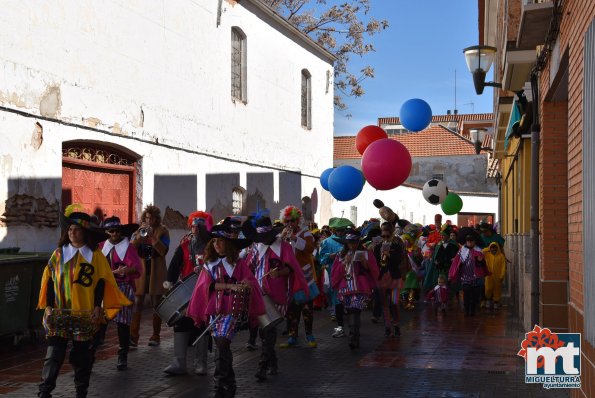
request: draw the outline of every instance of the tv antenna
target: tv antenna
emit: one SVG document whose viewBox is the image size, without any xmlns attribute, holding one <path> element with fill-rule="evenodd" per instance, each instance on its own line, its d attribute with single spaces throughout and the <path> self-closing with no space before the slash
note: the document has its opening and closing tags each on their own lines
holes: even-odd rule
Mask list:
<svg viewBox="0 0 595 398">
<path fill-rule="evenodd" d="M 462 105 L 471 105 L 472 109 L 472 112 L 470 113 L 474 114 L 474 102 L 468 102 L 470 103 L 466 103 Z"/>
</svg>

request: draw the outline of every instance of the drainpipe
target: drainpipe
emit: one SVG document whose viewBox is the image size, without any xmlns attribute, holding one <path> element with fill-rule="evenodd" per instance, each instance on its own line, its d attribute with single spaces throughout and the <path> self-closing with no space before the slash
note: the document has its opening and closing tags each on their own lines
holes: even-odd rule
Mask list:
<svg viewBox="0 0 595 398">
<path fill-rule="evenodd" d="M 539 99 L 538 74 L 535 72 L 531 74 L 531 80 L 533 115 L 533 120 L 531 128 L 531 190 L 530 214 L 531 226 L 530 230 L 531 246 L 531 327 L 539 323 L 539 288 L 540 283 L 539 222 L 539 150 L 540 146 Z"/>
</svg>

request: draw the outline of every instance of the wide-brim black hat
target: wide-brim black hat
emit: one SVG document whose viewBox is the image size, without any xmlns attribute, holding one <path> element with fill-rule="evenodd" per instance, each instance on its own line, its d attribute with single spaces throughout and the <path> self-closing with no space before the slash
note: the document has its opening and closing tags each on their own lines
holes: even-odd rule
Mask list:
<svg viewBox="0 0 595 398">
<path fill-rule="evenodd" d="M 133 233 L 139 229 L 139 224 L 132 223 L 130 224 L 122 224 L 119 218 L 115 216 L 105 219 L 100 227 L 105 231 L 112 229 L 119 230 L 121 234 L 130 237 Z"/>
<path fill-rule="evenodd" d="M 279 235 L 283 229 L 283 227 L 274 227 L 269 217 L 265 216 L 257 218 L 251 216 L 242 226 L 242 231 L 245 237 L 250 240 L 257 243 L 269 242 Z"/>
<path fill-rule="evenodd" d="M 480 231 L 483 232 L 491 230 L 493 231 L 493 226 L 490 224 L 485 222 L 481 222 L 479 226 Z"/>
<path fill-rule="evenodd" d="M 458 243 L 459 243 L 463 245 L 466 243 L 467 237 L 467 236 L 471 236 L 477 244 L 481 243 L 479 234 L 478 233 L 474 228 L 468 227 L 462 227 L 458 232 L 457 239 Z"/>
<path fill-rule="evenodd" d="M 228 216 L 223 223 L 213 226 L 210 232 L 211 238 L 224 238 L 238 249 L 241 250 L 249 246 L 253 241 L 249 239 L 243 239 L 235 238 L 234 235 L 238 233 L 238 230 L 233 226 L 230 218 Z"/>
<path fill-rule="evenodd" d="M 76 225 L 84 229 L 88 233 L 93 236 L 94 239 L 100 241 L 108 239 L 108 236 L 103 230 L 93 223 L 89 214 L 82 212 L 72 212 L 67 216 L 61 213 L 61 225 L 63 229 L 68 229 L 72 225 Z"/>
</svg>

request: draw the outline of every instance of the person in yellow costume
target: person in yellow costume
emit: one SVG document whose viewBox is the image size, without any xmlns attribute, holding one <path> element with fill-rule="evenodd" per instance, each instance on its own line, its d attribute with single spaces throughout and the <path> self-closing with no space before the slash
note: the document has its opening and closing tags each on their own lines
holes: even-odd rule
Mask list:
<svg viewBox="0 0 595 398">
<path fill-rule="evenodd" d="M 491 272 L 491 275 L 485 277 L 485 287 L 486 307 L 489 309 L 498 309 L 500 303 L 502 285 L 506 270 L 506 259 L 497 242 L 492 242 L 487 248 L 483 249 L 484 255 L 488 270 Z"/>
<path fill-rule="evenodd" d="M 90 347 L 94 333 L 104 318 L 112 319 L 122 307 L 133 304 L 119 289 L 107 260 L 97 245 L 100 240 L 105 239 L 102 233 L 92 227 L 90 215 L 82 212 L 72 212 L 64 217 L 65 230 L 43 273 L 38 304 L 38 309 L 45 309 L 44 322 L 48 346 L 42 371 L 42 382 L 39 386 L 38 397 L 50 397 L 66 355 L 67 342 L 72 339 L 72 347 L 69 357 L 69 361 L 73 367 L 76 397 L 86 397 L 92 368 L 92 357 Z"/>
</svg>

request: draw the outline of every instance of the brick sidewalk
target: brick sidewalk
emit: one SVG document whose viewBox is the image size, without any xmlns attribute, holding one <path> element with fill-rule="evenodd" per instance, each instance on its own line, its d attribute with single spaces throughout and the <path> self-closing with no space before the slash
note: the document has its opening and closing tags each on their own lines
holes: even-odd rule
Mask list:
<svg viewBox="0 0 595 398">
<path fill-rule="evenodd" d="M 414 311 L 403 314 L 401 338 L 383 338 L 383 325 L 370 323 L 370 312 L 363 313 L 361 347 L 354 352 L 347 348 L 347 338 L 335 339 L 329 336 L 335 324 L 329 320 L 326 311 L 315 313 L 315 334 L 320 345 L 316 349 L 306 348 L 305 343 L 299 348 L 278 350 L 280 373 L 264 383 L 256 383 L 253 376 L 260 352 L 249 352 L 244 349 L 247 333 L 240 332 L 233 343 L 234 359 L 238 388 L 237 397 L 405 397 L 567 397 L 567 391 L 545 390 L 540 386 L 524 384 L 524 365 L 522 359 L 516 356 L 524 332 L 515 327 L 506 309 L 496 313 L 484 313 L 474 318 L 465 318 L 460 311 L 452 311 L 445 317 L 436 318 L 431 310 L 420 303 Z M 146 347 L 150 317 L 145 315 L 141 332 L 144 336 L 138 349 L 129 354 L 129 370 L 120 373 L 114 369 L 117 344 L 114 327 L 110 327 L 105 345 L 100 349 L 91 380 L 89 397 L 208 397 L 211 389 L 213 367 L 212 356 L 209 357 L 209 376 L 196 376 L 166 377 L 161 371 L 169 362 L 173 353 L 172 330 L 164 330 L 161 347 Z M 24 355 L 0 361 L 0 391 L 11 397 L 35 397 L 44 351 L 42 346 L 36 349 L 24 349 Z M 55 397 L 74 397 L 74 389 L 69 365 L 65 364 L 64 373 L 58 380 Z"/>
</svg>

